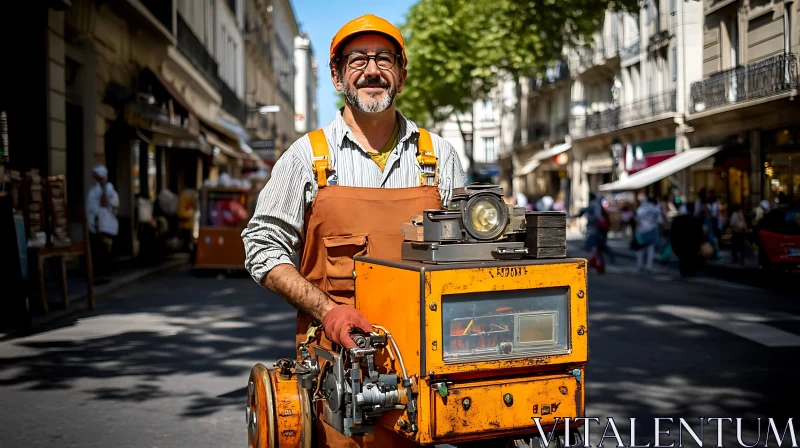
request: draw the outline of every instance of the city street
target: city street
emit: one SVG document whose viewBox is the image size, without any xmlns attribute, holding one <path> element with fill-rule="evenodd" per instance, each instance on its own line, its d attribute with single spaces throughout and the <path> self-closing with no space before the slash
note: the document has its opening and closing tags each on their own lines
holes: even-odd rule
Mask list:
<svg viewBox="0 0 800 448">
<path fill-rule="evenodd" d="M 279 358 L 293 355 L 294 311 L 248 278 L 195 278 L 186 270 L 148 278 L 101 300 L 95 312 L 78 315 L 38 334 L 0 342 L 0 447 L 245 447 L 245 386 L 250 367 L 257 361 L 270 365 Z M 636 417 L 643 425 L 637 429 L 637 442 L 644 444 L 652 438 L 652 417 L 691 417 L 745 417 L 746 444 L 755 442 L 756 417 L 774 417 L 781 432 L 789 416 L 797 417 L 796 406 L 789 397 L 800 397 L 797 372 L 800 367 L 800 305 L 795 298 L 708 277 L 685 281 L 676 279 L 673 270 L 659 267 L 653 275 L 638 275 L 630 262 L 609 267 L 607 275 L 590 274 L 590 360 L 586 377 L 588 417 L 614 417 L 626 444 L 629 440 L 627 418 Z M 705 429 L 706 446 L 715 446 L 716 427 L 712 424 Z M 738 446 L 734 435 L 728 438 L 725 446 Z M 593 426 L 593 434 L 602 433 L 602 427 Z"/>
</svg>

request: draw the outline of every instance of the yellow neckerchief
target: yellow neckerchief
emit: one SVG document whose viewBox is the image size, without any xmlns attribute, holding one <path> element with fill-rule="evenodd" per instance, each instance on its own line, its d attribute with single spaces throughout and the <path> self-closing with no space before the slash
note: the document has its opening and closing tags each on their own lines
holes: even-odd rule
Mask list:
<svg viewBox="0 0 800 448">
<path fill-rule="evenodd" d="M 379 167 L 383 171 L 390 155 L 392 150 L 396 147 L 399 133 L 399 121 L 395 125 L 393 132 L 391 136 L 385 145 L 378 152 L 370 153 L 369 154 L 372 159 Z"/>
</svg>

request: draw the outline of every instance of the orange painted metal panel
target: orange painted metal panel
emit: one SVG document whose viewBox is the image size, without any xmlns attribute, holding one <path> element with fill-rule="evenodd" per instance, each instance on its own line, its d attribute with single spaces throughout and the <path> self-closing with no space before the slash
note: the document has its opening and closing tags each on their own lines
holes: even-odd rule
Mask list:
<svg viewBox="0 0 800 448">
<path fill-rule="evenodd" d="M 577 379 L 568 373 L 577 368 L 582 372 L 588 357 L 587 289 L 585 260 L 555 260 L 538 264 L 522 263 L 518 266 L 508 262 L 485 263 L 478 267 L 466 267 L 456 264 L 429 269 L 425 266 L 399 262 L 393 266 L 364 259 L 356 261 L 356 306 L 371 322 L 388 328 L 396 338 L 408 373 L 414 378 L 417 390 L 418 432 L 413 435 L 403 431 L 396 424 L 399 418 L 408 420 L 407 412 L 388 412 L 378 419 L 380 424 L 406 438 L 423 445 L 469 441 L 531 432 L 534 400 L 553 400 L 555 392 L 561 396 L 557 417 L 584 415 L 584 389 L 577 387 Z M 530 356 L 512 359 L 469 361 L 446 364 L 442 356 L 442 295 L 512 291 L 562 287 L 568 294 L 570 346 L 567 354 L 542 356 Z M 436 402 L 439 397 L 435 381 L 448 380 L 454 397 L 469 393 L 478 400 L 473 409 L 481 415 L 474 422 L 477 429 L 463 430 L 455 416 L 462 406 Z M 520 395 L 519 416 L 497 407 L 496 396 L 502 390 L 509 390 L 515 396 Z M 399 363 L 390 361 L 385 350 L 375 359 L 384 371 L 400 372 Z M 545 427 L 553 422 L 544 417 L 541 424 Z M 522 412 L 523 404 L 531 407 L 526 414 Z M 567 387 L 569 393 L 562 395 L 560 387 Z M 491 419 L 496 414 L 501 420 Z"/>
<path fill-rule="evenodd" d="M 562 375 L 533 378 L 519 378 L 511 380 L 496 380 L 462 384 L 450 388 L 448 396 L 443 398 L 436 392 L 431 393 L 433 411 L 432 434 L 435 439 L 445 439 L 461 436 L 513 430 L 528 429 L 535 433 L 536 429 L 533 417 L 539 417 L 542 427 L 553 426 L 555 417 L 570 418 L 582 416 L 581 409 L 583 388 L 573 375 Z M 510 397 L 510 405 L 503 400 L 507 393 Z"/>
</svg>

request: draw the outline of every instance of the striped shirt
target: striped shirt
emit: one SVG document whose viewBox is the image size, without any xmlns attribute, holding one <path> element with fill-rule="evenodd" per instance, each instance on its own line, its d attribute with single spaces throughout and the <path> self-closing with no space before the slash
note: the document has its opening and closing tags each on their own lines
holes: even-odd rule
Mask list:
<svg viewBox="0 0 800 448">
<path fill-rule="evenodd" d="M 246 254 L 245 266 L 255 281 L 261 284 L 263 279 L 270 270 L 280 264 L 292 264 L 291 257 L 302 243 L 305 212 L 316 196 L 318 189 L 316 177 L 312 167 L 313 154 L 309 138 L 307 134 L 294 143 L 275 164 L 270 179 L 259 195 L 254 215 L 242 233 Z M 323 129 L 330 149 L 331 172 L 328 178 L 328 185 L 336 185 L 375 188 L 402 188 L 419 186 L 420 165 L 417 160 L 417 144 L 419 133 L 417 125 L 397 112 L 400 125 L 398 142 L 382 171 L 356 139 L 342 117 L 341 109 L 335 119 Z M 452 188 L 463 187 L 466 183 L 466 177 L 458 156 L 451 144 L 435 134 L 431 134 L 434 152 L 438 160 L 438 185 L 443 203 L 448 204 Z"/>
</svg>

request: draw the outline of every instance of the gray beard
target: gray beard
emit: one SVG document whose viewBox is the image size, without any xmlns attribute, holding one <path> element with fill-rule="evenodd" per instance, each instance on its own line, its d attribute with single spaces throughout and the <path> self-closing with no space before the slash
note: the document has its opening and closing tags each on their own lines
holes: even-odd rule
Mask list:
<svg viewBox="0 0 800 448">
<path fill-rule="evenodd" d="M 360 99 L 356 86 L 352 85 L 344 89 L 344 94 L 348 103 L 357 109 L 367 113 L 377 113 L 385 111 L 392 105 L 394 97 L 394 93 L 391 88 L 386 88 L 386 93 L 381 101 L 371 97 L 366 103 Z"/>
</svg>

